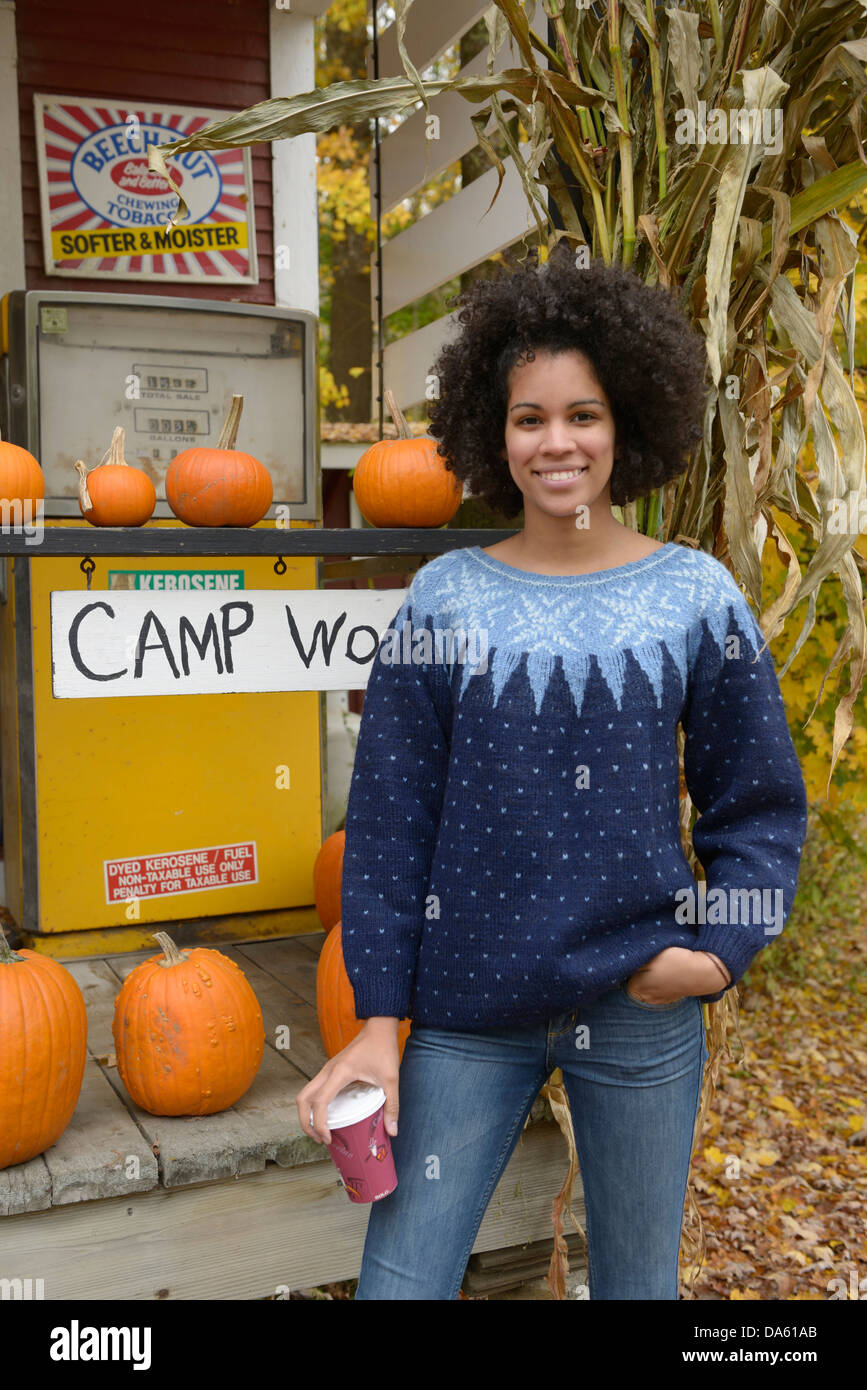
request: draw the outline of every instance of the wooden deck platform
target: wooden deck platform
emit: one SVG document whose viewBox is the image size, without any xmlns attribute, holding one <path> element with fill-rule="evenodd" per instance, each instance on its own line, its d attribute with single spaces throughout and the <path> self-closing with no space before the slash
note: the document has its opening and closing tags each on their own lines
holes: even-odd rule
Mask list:
<svg viewBox="0 0 867 1390">
<path fill-rule="evenodd" d="M 315 1005 L 316 966 L 324 935 L 319 933 L 218 946 L 244 970 L 260 1001 L 267 1044 L 258 1077 L 246 1095 L 228 1110 L 212 1116 L 173 1118 L 151 1116 L 133 1104 L 113 1063 L 112 1016 L 121 981 L 154 950 L 64 962 L 82 988 L 88 1012 L 88 1056 L 80 1100 L 68 1129 L 44 1155 L 0 1173 L 0 1279 L 42 1280 L 45 1299 L 253 1299 L 358 1276 L 369 1207 L 350 1203 L 324 1150 L 300 1130 L 294 1096 L 327 1060 L 321 1044 Z M 552 1238 L 551 1203 L 565 1176 L 569 1154 L 546 1100 L 537 1098 L 525 1130 L 489 1205 L 473 1249 L 476 1253 Z M 579 1182 L 572 1207 L 579 1222 L 585 1220 Z"/>
</svg>

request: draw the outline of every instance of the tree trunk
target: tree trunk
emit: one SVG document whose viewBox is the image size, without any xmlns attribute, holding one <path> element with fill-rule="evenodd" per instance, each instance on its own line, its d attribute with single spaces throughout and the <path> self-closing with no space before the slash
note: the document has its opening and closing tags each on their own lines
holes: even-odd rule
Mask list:
<svg viewBox="0 0 867 1390">
<path fill-rule="evenodd" d="M 329 367 L 337 385 L 346 387 L 350 399 L 347 407 L 328 406 L 326 413 L 327 419 L 370 422 L 372 415 L 372 375 L 371 364 L 373 344 L 370 267 L 371 248 L 369 238 L 347 225 L 344 238 L 332 241 L 333 284 L 330 311 Z M 343 70 L 341 76 L 347 80 L 367 77 L 366 58 L 367 38 L 364 25 L 348 32 L 326 19 L 325 38 L 329 64 Z M 370 125 L 367 120 L 349 128 L 363 157 L 367 158 L 371 145 Z M 363 368 L 360 374 L 350 375 L 351 368 Z"/>
<path fill-rule="evenodd" d="M 351 228 L 347 228 L 346 239 L 335 247 L 334 278 L 331 305 L 330 368 L 337 386 L 346 386 L 349 396 L 349 405 L 341 409 L 334 405 L 328 406 L 328 419 L 369 422 L 372 418 L 372 376 L 371 363 L 373 347 L 369 241 Z M 351 375 L 350 368 L 363 368 L 363 373 Z"/>
</svg>

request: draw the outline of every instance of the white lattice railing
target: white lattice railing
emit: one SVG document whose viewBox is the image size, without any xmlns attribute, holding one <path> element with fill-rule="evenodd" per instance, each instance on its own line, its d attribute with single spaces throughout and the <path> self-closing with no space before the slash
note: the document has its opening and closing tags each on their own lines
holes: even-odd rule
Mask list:
<svg viewBox="0 0 867 1390">
<path fill-rule="evenodd" d="M 382 245 L 383 317 L 410 304 L 514 242 L 536 225 L 513 161 L 505 159 L 507 173 L 494 206 L 486 213 L 497 186 L 497 170 L 490 170 Z M 421 105 L 391 134 L 381 135 L 382 214 L 386 213 L 475 146 L 476 136 L 470 117 L 482 108 L 451 92 L 430 98 L 430 112 L 439 118 L 438 139 L 426 138 L 426 111 Z M 490 8 L 473 0 L 416 0 L 409 11 L 404 41 L 408 53 L 420 75 Z M 426 376 L 442 342 L 448 337 L 453 315 L 447 314 L 385 346 L 383 361 L 384 382 L 406 409 L 424 400 Z M 379 77 L 403 75 L 393 22 L 379 37 Z M 521 65 L 518 57 L 507 40 L 495 58 L 496 69 Z M 461 69 L 462 77 L 487 71 L 485 49 Z M 377 268 L 375 255 L 371 265 L 371 308 L 376 323 Z M 372 214 L 375 218 L 373 169 L 371 165 Z M 368 73 L 374 74 L 370 52 Z"/>
</svg>

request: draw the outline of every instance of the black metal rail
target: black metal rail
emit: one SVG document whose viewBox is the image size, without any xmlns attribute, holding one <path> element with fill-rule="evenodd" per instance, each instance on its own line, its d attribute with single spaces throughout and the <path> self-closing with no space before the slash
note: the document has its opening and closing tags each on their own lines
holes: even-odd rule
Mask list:
<svg viewBox="0 0 867 1390">
<path fill-rule="evenodd" d="M 30 535 L 22 528 L 0 530 L 0 556 L 157 556 L 161 555 L 214 556 L 241 556 L 270 555 L 286 557 L 433 555 L 476 545 L 488 546 L 515 534 L 515 530 L 486 529 L 320 528 L 209 528 L 163 527 L 122 528 L 45 525 L 41 531 Z"/>
</svg>

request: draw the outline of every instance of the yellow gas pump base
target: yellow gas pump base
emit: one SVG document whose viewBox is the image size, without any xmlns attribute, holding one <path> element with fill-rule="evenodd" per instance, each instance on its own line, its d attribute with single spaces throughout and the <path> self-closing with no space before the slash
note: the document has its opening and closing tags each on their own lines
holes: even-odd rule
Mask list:
<svg viewBox="0 0 867 1390">
<path fill-rule="evenodd" d="M 167 930 L 178 948 L 227 942 L 261 940 L 309 934 L 323 930 L 315 908 L 300 909 L 209 917 L 196 920 L 181 919 L 174 921 L 46 934 L 20 933 L 20 946 L 59 960 L 116 954 L 152 949 L 155 955 L 162 949 L 153 940 L 153 930 Z"/>
<path fill-rule="evenodd" d="M 50 593 L 86 587 L 79 558 L 41 557 L 37 552 L 9 563 L 6 601 L 0 605 L 0 691 L 6 904 L 28 948 L 60 958 L 149 948 L 153 931 L 169 923 L 180 941 L 210 941 L 308 933 L 320 926 L 313 905 L 313 864 L 322 842 L 322 697 L 319 691 L 153 696 L 107 699 L 58 699 L 53 695 L 50 638 Z M 196 572 L 222 576 L 217 586 L 247 589 L 316 589 L 317 569 L 314 557 L 288 558 L 286 574 L 277 575 L 270 556 L 222 557 L 154 556 L 130 559 L 96 558 L 90 591 L 106 600 L 118 587 L 168 587 L 167 579 Z"/>
</svg>

